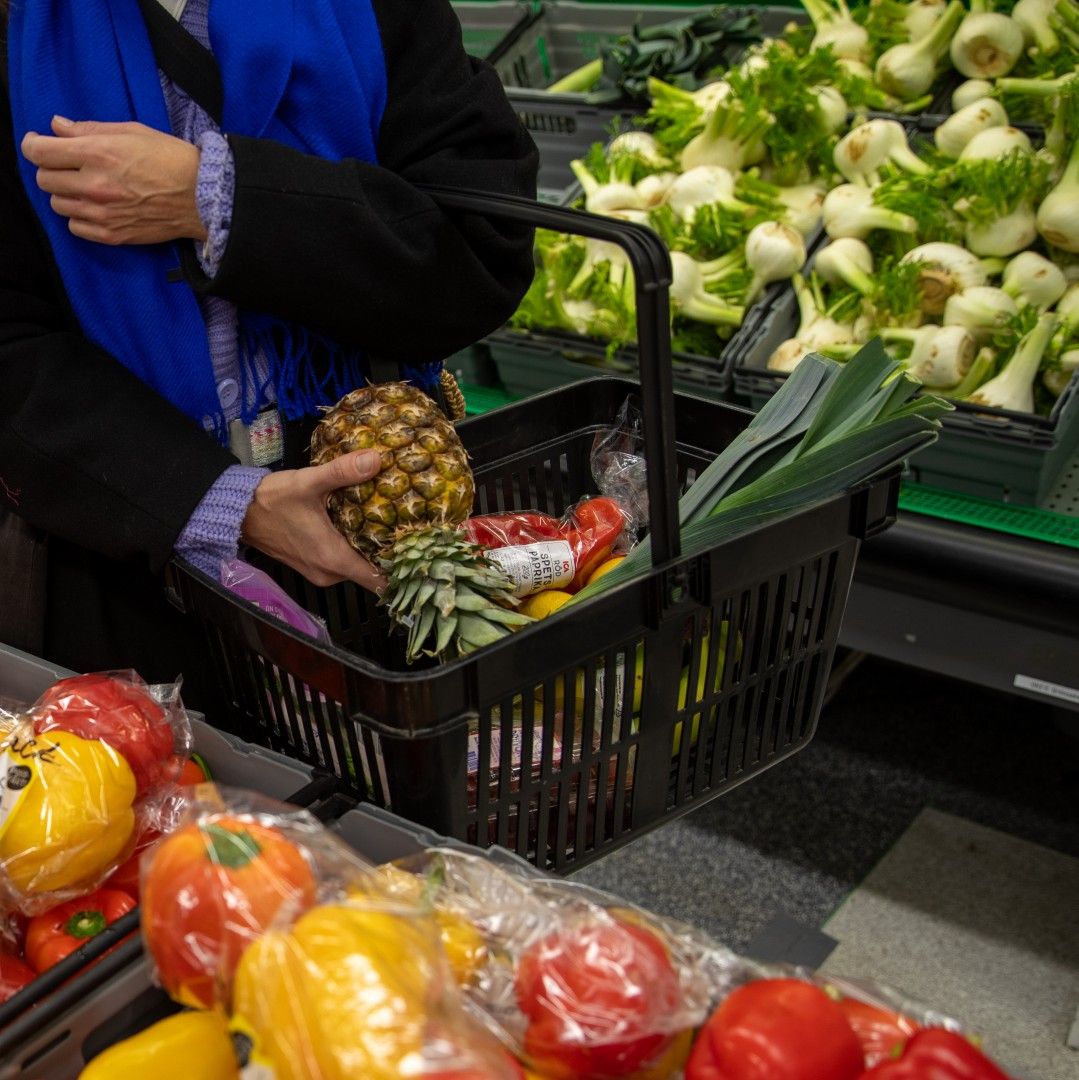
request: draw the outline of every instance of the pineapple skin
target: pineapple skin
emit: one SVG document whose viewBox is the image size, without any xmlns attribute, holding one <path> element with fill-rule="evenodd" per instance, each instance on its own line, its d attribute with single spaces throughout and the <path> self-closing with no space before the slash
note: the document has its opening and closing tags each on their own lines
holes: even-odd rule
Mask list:
<svg viewBox="0 0 1079 1080">
<path fill-rule="evenodd" d="M 431 399 L 410 384 L 399 382 L 363 387 L 352 392 L 327 411 L 313 433 L 311 444 L 311 465 L 321 465 L 345 453 L 365 449 L 376 449 L 382 457 L 382 471 L 372 480 L 333 492 L 326 503 L 333 523 L 355 549 L 371 559 L 385 552 L 401 535 L 431 526 L 461 524 L 471 512 L 474 496 L 474 484 L 466 452 L 454 428 Z"/>
</svg>

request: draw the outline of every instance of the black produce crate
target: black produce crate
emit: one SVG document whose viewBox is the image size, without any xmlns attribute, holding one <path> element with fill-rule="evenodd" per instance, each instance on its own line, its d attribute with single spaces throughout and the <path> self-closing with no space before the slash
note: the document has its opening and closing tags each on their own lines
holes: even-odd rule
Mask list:
<svg viewBox="0 0 1079 1080">
<path fill-rule="evenodd" d="M 517 397 L 528 397 L 584 379 L 611 374 L 640 379 L 636 348 L 624 347 L 608 361 L 605 343 L 566 334 L 504 329 L 490 336 L 487 345 L 501 384 Z M 719 401 L 728 399 L 732 383 L 731 372 L 722 355 L 719 359 L 691 354 L 674 353 L 672 357 L 673 384 L 677 391 Z"/>
<path fill-rule="evenodd" d="M 337 786 L 325 777 L 314 779 L 311 769 L 277 753 L 244 742 L 212 727 L 196 715 L 191 716 L 195 750 L 206 760 L 215 781 L 230 787 L 250 789 L 278 800 L 307 803 Z M 53 998 L 63 993 L 72 998 L 81 996 L 88 966 L 98 961 L 138 928 L 138 912 L 132 912 L 0 1005 L 0 1062 L 16 1042 L 10 1034 L 19 1018 L 30 1012 L 53 1007 Z M 0 643 L 0 696 L 31 704 L 46 688 L 59 679 L 74 674 Z M 43 1076 L 61 1075 L 45 1072 Z"/>
<path fill-rule="evenodd" d="M 956 410 L 944 417 L 940 439 L 920 452 L 909 465 L 909 479 L 926 485 L 998 501 L 1038 506 L 1053 488 L 1079 444 L 1079 372 L 1057 401 L 1049 417 L 955 402 Z M 748 400 L 757 409 L 774 394 L 787 376 L 766 370 L 767 359 L 778 345 L 795 333 L 799 321 L 798 306 L 793 289 L 788 286 L 779 300 L 739 343 L 740 353 L 734 361 L 735 392 Z"/>
<path fill-rule="evenodd" d="M 181 1010 L 153 981 L 150 962 L 139 936 L 131 936 L 80 978 L 57 991 L 46 1004 L 0 1032 L 0 1080 L 18 1077 L 57 1080 L 76 1077 L 92 1059 L 119 1041 L 139 1033 L 156 1022 Z M 371 806 L 347 809 L 343 816 L 329 824 L 357 852 L 376 864 L 411 856 L 433 846 L 461 846 Z M 496 863 L 513 864 L 519 872 L 530 869 L 505 850 L 493 849 L 490 856 Z M 178 1062 L 175 1077 L 185 1076 Z"/>
<path fill-rule="evenodd" d="M 730 789 L 807 745 L 815 730 L 860 542 L 894 521 L 899 473 L 810 507 L 693 557 L 679 555 L 677 495 L 751 419 L 744 409 L 672 393 L 668 308 L 669 256 L 654 233 L 638 226 L 503 197 L 428 189 L 442 206 L 618 242 L 627 250 L 635 276 L 653 566 L 649 572 L 577 608 L 572 607 L 460 660 L 405 666 L 402 637 L 392 633 L 375 599 L 351 584 L 318 589 L 280 565 L 267 565 L 297 601 L 326 619 L 334 644 L 324 647 L 266 616 L 184 563 L 170 565 L 174 602 L 203 624 L 231 705 L 230 726 L 247 738 L 337 774 L 348 793 L 468 843 L 508 846 L 539 867 L 561 870 L 593 860 L 658 824 Z M 462 423 L 458 429 L 474 466 L 477 513 L 534 508 L 556 515 L 593 489 L 589 458 L 595 433 L 610 424 L 636 383 L 597 378 Z M 679 676 L 688 650 L 688 687 L 696 688 L 704 664 L 703 694 L 679 708 Z M 291 692 L 269 696 L 265 687 L 280 684 Z"/>
</svg>

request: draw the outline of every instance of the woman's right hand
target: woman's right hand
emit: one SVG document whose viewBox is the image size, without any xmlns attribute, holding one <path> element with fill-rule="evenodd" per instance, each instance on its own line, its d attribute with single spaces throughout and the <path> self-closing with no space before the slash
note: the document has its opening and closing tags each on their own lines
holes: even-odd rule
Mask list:
<svg viewBox="0 0 1079 1080">
<path fill-rule="evenodd" d="M 336 490 L 371 479 L 381 470 L 381 458 L 376 451 L 364 450 L 343 455 L 322 465 L 270 473 L 258 484 L 242 524 L 241 537 L 244 542 L 296 570 L 315 586 L 329 586 L 345 580 L 352 581 L 373 592 L 380 593 L 385 586 L 385 578 L 368 560 L 355 551 L 333 525 L 326 509 L 327 497 Z"/>
</svg>

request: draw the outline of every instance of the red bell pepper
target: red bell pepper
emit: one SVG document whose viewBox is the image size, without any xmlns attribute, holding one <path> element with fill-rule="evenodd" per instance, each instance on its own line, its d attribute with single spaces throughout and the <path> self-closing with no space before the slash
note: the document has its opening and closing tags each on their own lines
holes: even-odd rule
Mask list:
<svg viewBox="0 0 1079 1080">
<path fill-rule="evenodd" d="M 899 1059 L 880 1064 L 864 1073 L 859 1080 L 1010 1080 L 1009 1076 L 969 1041 L 959 1034 L 940 1028 L 928 1028 L 912 1036 Z"/>
<path fill-rule="evenodd" d="M 469 519 L 464 526 L 466 534 L 473 542 L 486 549 L 562 540 L 569 543 L 574 560 L 574 575 L 571 583 L 559 587 L 573 594 L 581 589 L 595 570 L 609 557 L 626 524 L 626 517 L 617 502 L 604 496 L 581 501 L 563 520 L 533 512 L 509 514 L 485 515 Z"/>
<path fill-rule="evenodd" d="M 47 912 L 31 919 L 27 931 L 25 953 L 27 961 L 36 972 L 41 973 L 58 963 L 136 907 L 135 900 L 124 891 L 111 889 L 100 889 L 86 896 L 61 904 Z"/>
<path fill-rule="evenodd" d="M 589 923 L 557 931 L 528 948 L 519 961 L 515 981 L 517 1002 L 528 1021 L 523 1044 L 530 1067 L 551 1080 L 604 1080 L 631 1075 L 663 1054 L 677 1035 L 664 1029 L 681 998 L 679 981 L 663 942 L 647 928 L 621 920 L 606 923 Z"/>
<path fill-rule="evenodd" d="M 892 1058 L 905 1047 L 910 1038 L 922 1028 L 902 1013 L 879 1007 L 853 998 L 844 997 L 837 1002 L 858 1038 L 868 1067 Z"/>
<path fill-rule="evenodd" d="M 101 740 L 124 757 L 132 769 L 140 794 L 156 785 L 176 779 L 183 761 L 174 755 L 174 732 L 165 711 L 153 698 L 146 687 L 133 680 L 107 674 L 89 674 L 70 677 L 57 682 L 45 692 L 35 705 L 34 729 L 38 735 L 51 730 L 62 730 L 88 740 Z"/>
<path fill-rule="evenodd" d="M 728 995 L 702 1028 L 686 1065 L 685 1080 L 857 1080 L 864 1068 L 864 1060 L 857 1037 L 837 1004 L 824 991 L 810 983 L 794 979 L 765 979 L 748 983 Z"/>
<path fill-rule="evenodd" d="M 18 958 L 7 954 L 0 954 L 0 1004 L 7 1001 L 36 977 L 36 973 Z"/>
</svg>

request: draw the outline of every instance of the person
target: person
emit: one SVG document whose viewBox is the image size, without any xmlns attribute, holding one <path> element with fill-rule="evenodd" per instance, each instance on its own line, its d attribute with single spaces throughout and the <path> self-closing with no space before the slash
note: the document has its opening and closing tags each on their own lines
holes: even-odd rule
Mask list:
<svg viewBox="0 0 1079 1080">
<path fill-rule="evenodd" d="M 531 231 L 441 209 L 420 185 L 437 184 L 534 197 L 538 155 L 490 67 L 467 56 L 449 0 L 263 0 L 255 14 L 247 0 L 0 0 L 0 320 L 0 638 L 79 671 L 133 667 L 151 682 L 184 673 L 186 701 L 205 708 L 215 699 L 206 646 L 164 596 L 162 570 L 177 552 L 210 574 L 243 543 L 291 565 L 317 586 L 348 579 L 377 590 L 380 577 L 332 528 L 324 507 L 328 493 L 377 472 L 377 454 L 359 451 L 319 468 L 304 467 L 307 440 L 317 412 L 389 364 L 422 385 L 438 373 L 439 361 L 502 324 L 532 279 Z"/>
</svg>

